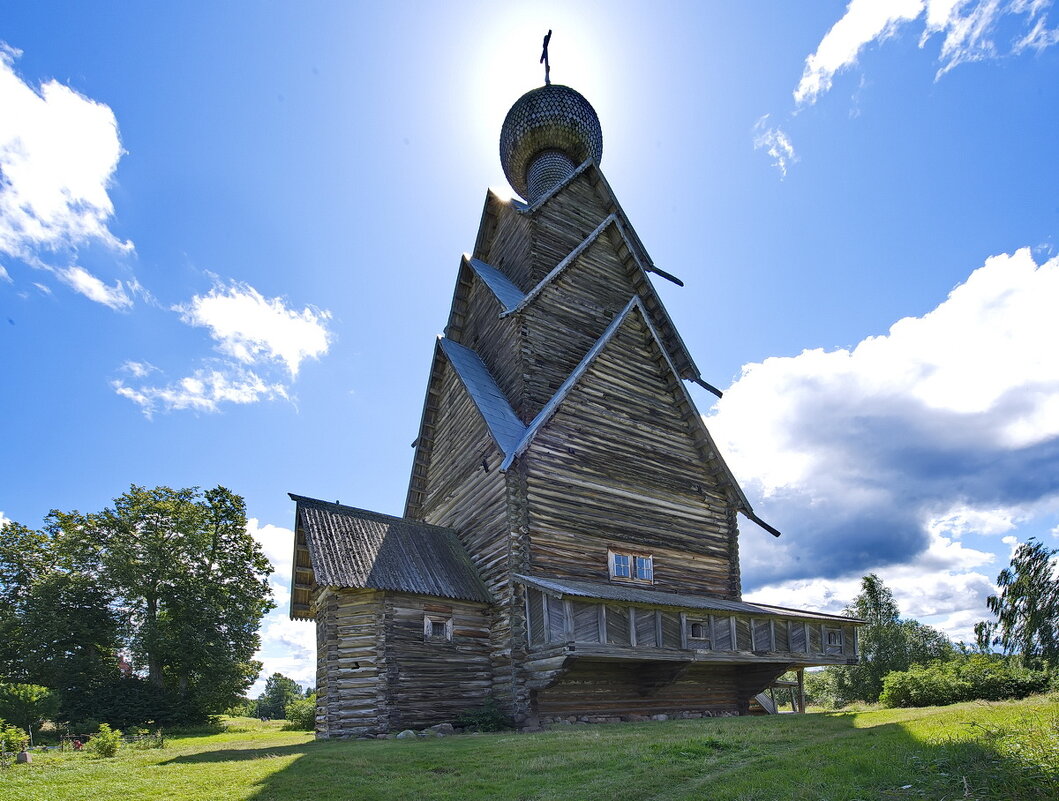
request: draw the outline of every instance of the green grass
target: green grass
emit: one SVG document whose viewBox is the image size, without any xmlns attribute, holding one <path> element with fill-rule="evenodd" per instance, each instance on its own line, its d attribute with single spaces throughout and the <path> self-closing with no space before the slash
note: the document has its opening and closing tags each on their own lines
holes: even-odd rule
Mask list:
<svg viewBox="0 0 1059 801">
<path fill-rule="evenodd" d="M 128 801 L 470 801 L 499 798 L 508 801 L 663 799 L 708 799 L 712 801 L 866 801 L 870 799 L 1006 799 L 1028 801 L 1059 798 L 1059 699 L 1034 698 L 1019 702 L 962 704 L 948 707 L 632 724 L 568 726 L 533 735 L 489 734 L 422 740 L 314 742 L 309 734 L 282 730 L 282 724 L 235 719 L 225 732 L 172 737 L 163 750 L 124 750 L 110 761 L 80 754 L 35 754 L 33 764 L 0 771 L 0 798 L 4 801 L 78 801 L 113 798 Z"/>
</svg>

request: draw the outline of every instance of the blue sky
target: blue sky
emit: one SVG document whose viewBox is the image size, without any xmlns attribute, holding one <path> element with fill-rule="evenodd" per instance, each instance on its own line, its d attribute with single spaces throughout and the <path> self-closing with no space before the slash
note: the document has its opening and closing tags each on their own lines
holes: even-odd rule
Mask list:
<svg viewBox="0 0 1059 801">
<path fill-rule="evenodd" d="M 836 610 L 852 597 L 860 574 L 875 569 L 894 587 L 903 611 L 966 638 L 1014 544 L 1034 535 L 1059 546 L 1059 285 L 1056 132 L 1059 100 L 1059 13 L 1049 0 L 841 2 L 432 4 L 254 3 L 155 5 L 33 3 L 6 10 L 0 27 L 0 361 L 4 376 L 0 514 L 33 527 L 52 508 L 98 510 L 132 484 L 228 486 L 246 497 L 255 532 L 276 564 L 277 599 L 285 605 L 293 511 L 289 491 L 400 514 L 433 343 L 444 324 L 460 255 L 472 248 L 486 188 L 507 190 L 496 152 L 500 123 L 516 97 L 540 83 L 539 40 L 552 28 L 552 78 L 581 90 L 600 113 L 604 135 L 602 168 L 655 262 L 687 283 L 657 286 L 707 380 L 727 391 L 722 402 L 692 388 L 710 427 L 760 515 L 786 532 L 778 541 L 745 522 L 741 544 L 747 594 L 787 605 Z M 312 627 L 286 621 L 281 607 L 263 627 L 265 667 L 312 682 Z"/>
</svg>

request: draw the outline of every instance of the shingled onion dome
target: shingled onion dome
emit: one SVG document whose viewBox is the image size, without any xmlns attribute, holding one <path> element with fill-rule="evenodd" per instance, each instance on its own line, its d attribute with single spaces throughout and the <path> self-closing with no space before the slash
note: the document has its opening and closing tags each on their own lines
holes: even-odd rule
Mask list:
<svg viewBox="0 0 1059 801">
<path fill-rule="evenodd" d="M 591 158 L 598 164 L 602 156 L 602 132 L 598 116 L 589 102 L 578 92 L 568 86 L 549 84 L 525 93 L 510 109 L 503 123 L 500 140 L 500 157 L 507 179 L 516 192 L 532 204 L 565 179 L 586 159 Z"/>
</svg>

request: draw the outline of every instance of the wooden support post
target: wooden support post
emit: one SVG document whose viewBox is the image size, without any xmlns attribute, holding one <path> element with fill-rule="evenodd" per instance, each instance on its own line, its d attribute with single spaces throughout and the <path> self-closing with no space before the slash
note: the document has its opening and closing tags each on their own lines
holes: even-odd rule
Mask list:
<svg viewBox="0 0 1059 801">
<path fill-rule="evenodd" d="M 739 651 L 739 646 L 737 638 L 737 628 L 735 616 L 731 616 L 729 619 L 732 645 L 732 651 Z"/>
<path fill-rule="evenodd" d="M 655 611 L 655 645 L 660 648 L 664 646 L 663 638 L 662 615 L 661 611 Z"/>
<path fill-rule="evenodd" d="M 685 650 L 689 649 L 688 640 L 688 635 L 687 618 L 686 613 L 681 612 L 679 616 L 680 620 L 680 626 L 681 648 Z"/>
<path fill-rule="evenodd" d="M 631 606 L 628 609 L 629 635 L 630 647 L 636 647 L 637 643 L 636 620 L 636 608 Z"/>
<path fill-rule="evenodd" d="M 549 605 L 550 607 L 549 598 L 550 597 L 541 592 L 542 612 L 542 617 L 544 633 L 543 642 L 550 642 L 552 638 L 551 634 Z"/>
<path fill-rule="evenodd" d="M 598 616 L 599 640 L 601 644 L 607 644 L 607 631 L 606 606 L 602 603 L 598 605 Z"/>
<path fill-rule="evenodd" d="M 565 628 L 568 641 L 575 641 L 575 633 L 573 609 L 572 601 L 568 599 L 563 599 L 564 606 Z"/>
<path fill-rule="evenodd" d="M 798 684 L 797 688 L 798 696 L 798 712 L 805 713 L 806 709 L 806 705 L 804 681 L 804 668 L 799 668 L 797 671 L 797 680 Z"/>
<path fill-rule="evenodd" d="M 716 629 L 716 620 L 714 615 L 709 615 L 710 633 L 710 650 L 717 650 Z"/>
<path fill-rule="evenodd" d="M 769 633 L 770 639 L 769 646 L 770 644 L 769 651 L 772 652 L 776 651 L 775 621 L 769 618 Z"/>
</svg>

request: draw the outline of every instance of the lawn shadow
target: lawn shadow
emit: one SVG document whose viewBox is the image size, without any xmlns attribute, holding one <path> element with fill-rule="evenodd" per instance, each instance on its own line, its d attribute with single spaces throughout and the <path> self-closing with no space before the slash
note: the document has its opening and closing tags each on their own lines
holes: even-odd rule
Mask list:
<svg viewBox="0 0 1059 801">
<path fill-rule="evenodd" d="M 288 745 L 238 749 L 234 748 L 200 752 L 174 757 L 158 764 L 162 765 L 225 762 L 234 762 L 305 754 L 307 750 L 316 747 L 316 743 L 311 741 L 306 743 Z"/>
<path fill-rule="evenodd" d="M 406 741 L 321 741 L 294 746 L 218 752 L 179 758 L 173 762 L 238 760 L 297 754 L 298 758 L 262 779 L 251 801 L 386 801 L 481 801 L 488 798 L 506 801 L 611 801 L 622 798 L 680 801 L 691 797 L 720 801 L 817 801 L 822 798 L 891 801 L 931 798 L 972 798 L 978 801 L 1055 801 L 1059 787 L 1056 775 L 1034 770 L 1025 760 L 1012 758 L 985 726 L 972 723 L 974 710 L 968 710 L 966 730 L 956 718 L 954 737 L 928 743 L 905 722 L 877 723 L 843 713 L 562 727 L 537 735 L 507 734 Z"/>
</svg>

